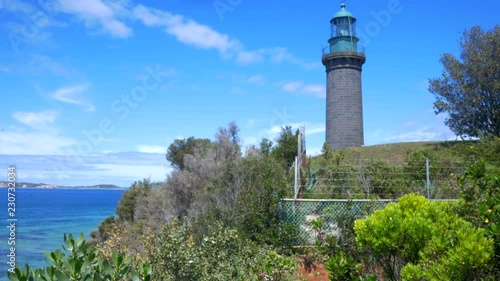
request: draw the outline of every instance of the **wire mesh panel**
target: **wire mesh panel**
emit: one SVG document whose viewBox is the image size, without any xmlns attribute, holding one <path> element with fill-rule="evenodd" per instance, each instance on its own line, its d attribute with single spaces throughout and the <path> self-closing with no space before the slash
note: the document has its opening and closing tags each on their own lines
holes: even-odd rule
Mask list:
<svg viewBox="0 0 500 281">
<path fill-rule="evenodd" d="M 297 229 L 299 233 L 297 243 L 305 243 L 310 244 L 314 243 L 315 235 L 315 231 L 312 225 L 312 221 L 319 219 L 324 222 L 324 228 L 327 233 L 339 236 L 338 222 L 342 219 L 349 218 L 362 218 L 372 213 L 376 210 L 384 208 L 389 203 L 395 200 L 350 200 L 338 199 L 334 200 L 326 199 L 282 199 L 280 202 L 280 222 L 291 225 Z"/>
</svg>

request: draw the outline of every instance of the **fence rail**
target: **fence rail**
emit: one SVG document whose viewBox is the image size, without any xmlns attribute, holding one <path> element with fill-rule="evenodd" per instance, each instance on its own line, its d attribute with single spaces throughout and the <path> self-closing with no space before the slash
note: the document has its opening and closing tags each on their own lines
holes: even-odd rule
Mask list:
<svg viewBox="0 0 500 281">
<path fill-rule="evenodd" d="M 395 165 L 376 160 L 360 160 L 355 163 L 342 163 L 327 165 L 317 165 L 307 172 L 302 171 L 300 186 L 302 194 L 297 198 L 312 198 L 316 199 L 329 198 L 369 198 L 396 199 L 404 194 L 413 193 L 421 194 L 430 199 L 456 199 L 460 197 L 460 185 L 459 177 L 470 167 L 471 163 L 464 161 L 453 162 L 433 161 L 424 158 L 415 163 Z"/>
<path fill-rule="evenodd" d="M 384 208 L 388 204 L 397 200 L 387 199 L 374 200 L 362 199 L 351 200 L 345 199 L 282 199 L 280 202 L 280 222 L 288 224 L 297 228 L 299 233 L 297 244 L 314 244 L 315 232 L 312 225 L 312 221 L 316 219 L 321 219 L 324 223 L 324 228 L 326 232 L 335 235 L 339 234 L 338 224 L 342 219 L 362 218 L 372 213 L 373 211 Z"/>
<path fill-rule="evenodd" d="M 362 199 L 281 199 L 279 205 L 279 209 L 280 223 L 288 224 L 293 226 L 298 230 L 299 236 L 296 243 L 300 245 L 306 244 L 313 245 L 317 234 L 313 228 L 312 221 L 318 219 L 324 221 L 324 230 L 329 234 L 338 236 L 340 234 L 339 230 L 339 226 L 343 221 L 363 218 L 371 214 L 375 211 L 383 208 L 391 202 L 397 202 L 397 200 L 389 199 L 380 199 L 376 200 Z M 455 201 L 446 199 L 444 200 L 431 200 L 434 201 Z"/>
</svg>

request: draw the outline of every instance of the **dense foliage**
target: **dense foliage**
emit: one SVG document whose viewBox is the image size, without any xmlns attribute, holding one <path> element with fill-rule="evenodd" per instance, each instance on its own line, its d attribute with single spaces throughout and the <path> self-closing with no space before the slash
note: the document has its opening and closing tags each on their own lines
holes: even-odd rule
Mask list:
<svg viewBox="0 0 500 281">
<path fill-rule="evenodd" d="M 479 137 L 486 134 L 490 134 L 499 137 L 500 135 L 500 25 L 496 25 L 492 30 L 484 31 L 477 25 L 464 32 L 460 45 L 460 59 L 449 53 L 443 55 L 441 59 L 444 69 L 442 77 L 429 80 L 429 91 L 435 95 L 436 99 L 434 106 L 436 114 L 445 113 L 449 116 L 445 122 L 454 133 L 460 136 Z"/>
<path fill-rule="evenodd" d="M 159 280 L 197 280 L 201 281 L 260 280 L 265 280 L 261 277 L 274 275 L 274 280 L 289 280 L 295 268 L 295 262 L 289 259 L 280 256 L 275 252 L 266 247 L 241 237 L 236 230 L 230 229 L 219 224 L 211 225 L 206 234 L 198 239 L 192 235 L 191 231 L 188 227 L 181 225 L 176 221 L 169 223 L 159 237 L 161 242 L 155 257 L 155 274 Z M 279 271 L 280 277 L 276 276 Z"/>
<path fill-rule="evenodd" d="M 488 174 L 485 161 L 480 161 L 474 165 L 459 179 L 462 190 L 462 199 L 457 207 L 457 211 L 465 219 L 473 223 L 476 228 L 484 229 L 486 236 L 492 239 L 494 243 L 494 263 L 492 275 L 498 280 L 500 279 L 500 178 L 499 174 Z"/>
<path fill-rule="evenodd" d="M 374 214 L 370 203 L 361 208 L 349 202 L 342 213 L 333 208 L 319 207 L 315 219 L 306 224 L 290 225 L 280 222 L 280 199 L 292 196 L 292 171 L 290 167 L 297 144 L 296 136 L 289 127 L 284 127 L 275 141 L 263 139 L 258 147 L 249 147 L 243 155 L 236 125 L 231 123 L 225 128 L 218 128 L 213 141 L 198 141 L 193 137 L 179 142 L 190 146 L 174 145 L 178 149 L 173 171 L 164 183 L 153 183 L 146 179 L 135 182 L 123 195 L 116 209 L 117 217 L 106 218 L 92 234 L 92 243 L 70 237 L 65 239 L 65 247 L 70 251 L 56 251 L 48 255 L 49 266 L 41 269 L 19 268 L 8 277 L 12 280 L 122 280 L 265 280 L 286 281 L 299 280 L 295 270 L 299 263 L 307 270 L 315 270 L 318 263 L 326 267 L 330 280 L 375 280 L 385 272 L 387 280 L 498 280 L 500 275 L 495 269 L 500 268 L 500 189 L 499 185 L 500 137 L 488 136 L 478 141 L 431 143 L 402 150 L 399 156 L 394 148 L 390 158 L 382 154 L 365 156 L 366 148 L 332 151 L 325 147 L 322 155 L 309 160 L 309 169 L 302 177 L 306 190 L 303 196 L 311 198 L 400 198 L 400 202 Z M 431 162 L 429 169 L 435 186 L 430 190 L 431 198 L 463 198 L 457 203 L 432 203 L 417 195 L 401 196 L 410 193 L 425 194 L 426 160 Z M 314 247 L 292 247 L 305 242 L 301 231 L 305 228 L 311 229 L 316 239 Z M 333 226 L 322 221 L 325 216 L 335 216 L 336 232 L 328 232 Z M 487 159 L 465 171 L 465 167 L 481 158 Z"/>
<path fill-rule="evenodd" d="M 9 279 L 15 281 L 21 281 L 25 280 L 36 281 L 92 281 L 104 280 L 108 281 L 129 280 L 142 280 L 146 281 L 151 280 L 152 269 L 150 263 L 136 262 L 129 258 L 127 258 L 125 253 L 120 253 L 114 252 L 109 259 L 101 257 L 99 251 L 85 241 L 82 233 L 77 240 L 70 234 L 68 237 L 64 236 L 64 251 L 58 250 L 46 254 L 48 266 L 44 268 L 34 269 L 26 265 L 24 270 L 17 266 L 14 273 L 10 272 L 8 274 Z"/>
<path fill-rule="evenodd" d="M 375 260 L 375 265 L 383 268 L 385 276 L 389 280 L 482 280 L 482 278 L 491 267 L 491 260 L 493 256 L 493 243 L 491 239 L 486 238 L 484 229 L 474 228 L 472 224 L 462 219 L 452 211 L 451 203 L 435 202 L 430 202 L 422 196 L 408 195 L 400 198 L 398 203 L 390 203 L 385 209 L 376 211 L 371 215 L 364 219 L 356 221 L 354 228 L 356 232 L 356 239 L 358 244 L 362 249 L 366 249 Z"/>
</svg>

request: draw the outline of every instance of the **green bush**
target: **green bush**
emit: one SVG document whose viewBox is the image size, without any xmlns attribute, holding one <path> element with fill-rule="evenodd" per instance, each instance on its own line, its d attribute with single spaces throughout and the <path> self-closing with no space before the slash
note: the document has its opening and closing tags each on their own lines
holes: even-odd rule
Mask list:
<svg viewBox="0 0 500 281">
<path fill-rule="evenodd" d="M 113 253 L 112 258 L 108 259 L 99 257 L 99 252 L 92 246 L 87 244 L 82 233 L 76 241 L 71 234 L 68 237 L 64 235 L 64 251 L 58 250 L 46 254 L 47 260 L 49 264 L 46 268 L 33 269 L 26 264 L 24 270 L 17 266 L 14 273 L 10 272 L 8 274 L 9 280 L 14 281 L 32 280 L 33 281 L 49 281 L 104 280 L 110 281 L 125 280 L 151 280 L 151 265 L 139 262 L 137 267 L 133 267 L 131 259 L 126 258 L 125 254 Z"/>
<path fill-rule="evenodd" d="M 366 275 L 363 270 L 363 265 L 344 253 L 345 252 L 341 251 L 327 260 L 326 267 L 328 271 L 329 279 L 333 281 L 341 280 L 350 281 L 360 281 L 365 280 L 372 281 L 376 281 L 376 275 Z"/>
<path fill-rule="evenodd" d="M 463 218 L 471 222 L 478 228 L 484 229 L 485 235 L 494 240 L 494 271 L 491 275 L 495 275 L 497 280 L 500 278 L 500 176 L 489 174 L 487 168 L 486 162 L 481 160 L 470 167 L 463 176 L 459 178 L 462 199 L 459 203 L 457 210 Z"/>
<path fill-rule="evenodd" d="M 480 280 L 484 273 L 488 271 L 493 253 L 493 244 L 491 239 L 486 239 L 484 229 L 474 229 L 472 224 L 460 218 L 457 214 L 453 212 L 452 203 L 436 202 L 430 202 L 422 196 L 410 194 L 400 198 L 399 203 L 391 203 L 382 210 L 378 210 L 366 218 L 355 222 L 356 240 L 359 246 L 369 252 L 375 260 L 378 266 L 382 267 L 386 278 L 392 280 Z"/>
<path fill-rule="evenodd" d="M 278 279 L 287 277 L 287 271 L 294 271 L 290 261 L 265 247 L 240 236 L 236 230 L 225 228 L 220 223 L 215 223 L 209 227 L 207 234 L 198 240 L 191 235 L 189 228 L 174 221 L 166 226 L 159 238 L 160 245 L 155 259 L 159 262 L 154 275 L 160 280 L 191 280 L 204 281 L 257 280 L 265 275 L 274 275 L 275 280 L 292 280 L 290 279 Z"/>
</svg>

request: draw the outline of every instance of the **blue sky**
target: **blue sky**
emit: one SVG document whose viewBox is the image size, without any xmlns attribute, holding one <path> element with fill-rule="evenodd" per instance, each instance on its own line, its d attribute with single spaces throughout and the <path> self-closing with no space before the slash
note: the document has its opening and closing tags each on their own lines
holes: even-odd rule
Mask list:
<svg viewBox="0 0 500 281">
<path fill-rule="evenodd" d="M 256 144 L 264 137 L 274 139 L 284 125 L 306 125 L 308 153 L 319 153 L 325 137 L 325 72 L 321 60 L 321 49 L 327 45 L 330 30 L 329 21 L 339 9 L 341 1 L 270 1 L 224 0 L 115 1 L 95 0 L 78 1 L 62 0 L 24 1 L 0 0 L 0 82 L 2 86 L 0 118 L 0 162 L 2 166 L 17 165 L 19 181 L 39 182 L 69 185 L 111 183 L 124 186 L 146 177 L 160 182 L 171 169 L 165 159 L 165 150 L 174 139 L 188 137 L 213 138 L 217 128 L 234 120 L 239 126 L 244 146 Z M 456 139 L 444 124 L 444 116 L 435 116 L 432 106 L 434 98 L 427 90 L 427 79 L 441 75 L 440 55 L 447 52 L 458 54 L 458 43 L 463 31 L 477 24 L 488 30 L 499 23 L 500 2 L 496 0 L 475 1 L 430 1 L 394 0 L 364 1 L 346 0 L 347 9 L 355 15 L 360 43 L 365 46 L 367 59 L 362 72 L 365 145 L 399 142 Z"/>
</svg>

